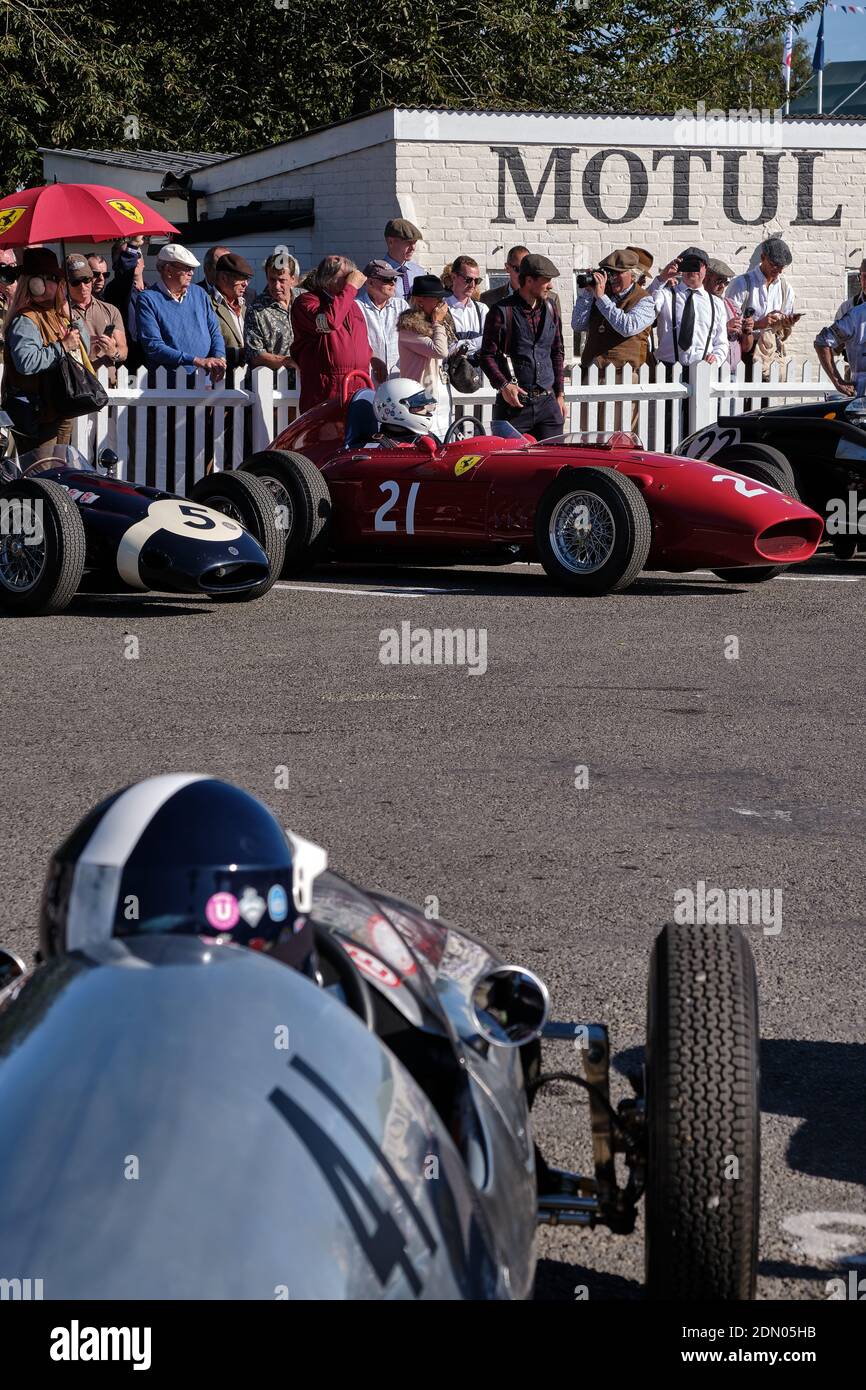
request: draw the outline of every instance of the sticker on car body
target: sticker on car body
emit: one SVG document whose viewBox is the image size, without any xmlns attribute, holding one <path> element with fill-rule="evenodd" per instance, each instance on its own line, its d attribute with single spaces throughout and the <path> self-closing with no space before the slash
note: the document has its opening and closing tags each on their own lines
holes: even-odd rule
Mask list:
<svg viewBox="0 0 866 1390">
<path fill-rule="evenodd" d="M 455 463 L 454 470 L 455 476 L 461 476 L 475 468 L 483 459 L 484 455 L 473 454 L 461 456 Z"/>
</svg>

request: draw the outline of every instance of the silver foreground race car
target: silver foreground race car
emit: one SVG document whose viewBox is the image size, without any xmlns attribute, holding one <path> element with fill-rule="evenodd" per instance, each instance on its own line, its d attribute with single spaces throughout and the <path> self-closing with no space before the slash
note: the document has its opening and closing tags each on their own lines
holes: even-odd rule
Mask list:
<svg viewBox="0 0 866 1390">
<path fill-rule="evenodd" d="M 0 955 L 0 1277 L 40 1280 L 45 1299 L 525 1299 L 533 1296 L 536 1224 L 604 1225 L 627 1236 L 644 1196 L 647 1291 L 655 1299 L 745 1300 L 755 1297 L 759 1171 L 757 998 L 752 955 L 737 929 L 667 925 L 657 937 L 649 966 L 647 1059 L 626 1100 L 610 1101 L 610 1043 L 604 1024 L 549 1022 L 546 988 L 532 973 L 500 960 L 473 937 L 388 896 L 364 891 L 327 869 L 324 850 L 280 829 L 269 810 L 244 791 L 209 777 L 172 774 L 126 788 L 87 815 L 52 859 L 43 897 L 38 965 L 30 969 L 10 951 Z M 576 1086 L 587 1094 L 594 1172 L 585 1176 L 548 1167 L 532 1138 L 531 1101 L 547 1083 Z M 548 1073 L 541 1062 L 548 1042 L 558 1051 Z"/>
</svg>

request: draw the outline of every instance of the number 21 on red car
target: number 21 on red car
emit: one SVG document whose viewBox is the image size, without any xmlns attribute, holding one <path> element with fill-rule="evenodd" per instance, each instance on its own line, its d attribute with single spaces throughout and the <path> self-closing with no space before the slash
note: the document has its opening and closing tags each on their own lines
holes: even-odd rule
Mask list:
<svg viewBox="0 0 866 1390">
<path fill-rule="evenodd" d="M 400 485 L 396 480 L 383 481 L 379 486 L 379 491 L 389 495 L 375 513 L 374 530 L 378 532 L 396 532 L 398 528 L 396 519 L 386 519 L 388 514 L 399 501 L 400 493 Z M 416 481 L 410 485 L 406 502 L 405 525 L 406 535 L 414 535 L 414 524 L 415 504 L 420 482 Z"/>
</svg>

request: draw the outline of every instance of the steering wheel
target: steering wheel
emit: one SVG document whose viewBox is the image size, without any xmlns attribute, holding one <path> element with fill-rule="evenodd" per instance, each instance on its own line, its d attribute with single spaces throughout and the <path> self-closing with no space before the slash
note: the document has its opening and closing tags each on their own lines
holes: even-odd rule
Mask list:
<svg viewBox="0 0 866 1390">
<path fill-rule="evenodd" d="M 449 427 L 443 439 L 443 447 L 456 440 L 470 437 L 485 436 L 487 432 L 482 422 L 473 416 L 464 416 L 454 420 Z M 465 427 L 471 425 L 472 429 L 469 434 L 466 433 Z"/>
<path fill-rule="evenodd" d="M 325 927 L 314 923 L 314 935 L 317 952 L 323 961 L 329 965 L 344 994 L 346 1006 L 357 1015 L 371 1032 L 375 1031 L 375 1009 L 369 985 L 360 973 L 336 936 Z"/>
</svg>

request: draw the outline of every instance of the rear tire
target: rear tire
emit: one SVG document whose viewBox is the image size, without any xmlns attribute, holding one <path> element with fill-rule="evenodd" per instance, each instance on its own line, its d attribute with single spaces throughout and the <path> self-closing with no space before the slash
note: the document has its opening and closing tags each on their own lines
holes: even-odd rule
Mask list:
<svg viewBox="0 0 866 1390">
<path fill-rule="evenodd" d="M 845 535 L 843 536 L 834 536 L 831 543 L 834 557 L 842 561 L 849 561 L 855 558 L 858 548 L 858 537 Z"/>
<path fill-rule="evenodd" d="M 707 460 L 712 464 L 719 464 L 729 470 L 763 481 L 768 481 L 752 470 L 753 465 L 768 465 L 779 480 L 771 484 L 795 500 L 802 501 L 797 486 L 793 470 L 786 456 L 779 450 L 769 445 L 758 443 L 745 443 L 729 446 Z"/>
<path fill-rule="evenodd" d="M 758 1004 L 754 962 L 746 939 L 738 928 L 667 924 L 656 939 L 651 959 L 648 990 L 647 1089 L 648 1160 L 646 1202 L 646 1278 L 648 1297 L 663 1300 L 752 1300 L 755 1296 L 759 1223 L 760 1152 Z"/>
<path fill-rule="evenodd" d="M 243 602 L 258 599 L 268 592 L 282 571 L 285 545 L 283 532 L 278 526 L 274 500 L 266 485 L 257 478 L 240 472 L 218 471 L 205 476 L 195 484 L 190 494 L 193 501 L 201 503 L 225 514 L 241 524 L 261 545 L 267 556 L 270 567 L 269 577 L 245 592 L 212 595 L 218 602 Z"/>
<path fill-rule="evenodd" d="M 59 613 L 68 606 L 81 584 L 86 554 L 84 525 L 78 509 L 60 485 L 49 479 L 26 478 L 14 481 L 0 488 L 0 503 L 17 503 L 17 507 L 6 507 L 0 534 L 0 610 L 23 615 Z M 30 542 L 28 537 L 35 538 L 39 511 L 41 515 L 41 541 Z M 18 531 L 14 531 L 16 512 L 19 518 Z"/>
<path fill-rule="evenodd" d="M 550 577 L 575 594 L 596 595 L 621 591 L 629 586 L 645 566 L 652 539 L 652 523 L 647 505 L 639 489 L 629 478 L 611 469 L 589 467 L 570 470 L 556 479 L 539 502 L 534 534 L 541 563 Z"/>
<path fill-rule="evenodd" d="M 764 445 L 742 445 L 723 450 L 709 461 L 714 464 L 720 459 L 722 466 L 760 483 L 764 483 L 799 501 L 790 465 L 780 452 Z M 787 567 L 783 566 L 757 566 L 728 569 L 718 569 L 713 572 L 726 582 L 750 584 L 764 583 L 778 576 Z M 775 460 L 752 457 L 748 450 L 759 451 L 764 454 L 777 456 Z"/>
<path fill-rule="evenodd" d="M 267 450 L 254 455 L 242 465 L 243 472 L 252 474 L 265 483 L 279 508 L 285 543 L 285 555 L 282 570 L 282 577 L 287 577 L 315 564 L 324 549 L 331 512 L 331 499 L 327 483 L 319 469 L 302 454 L 279 450 Z"/>
</svg>

